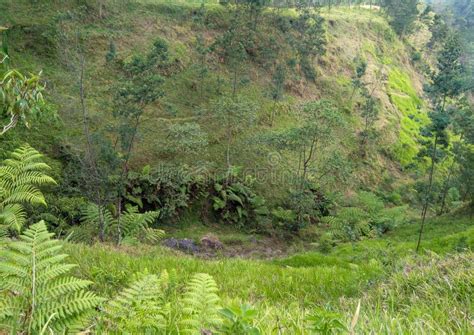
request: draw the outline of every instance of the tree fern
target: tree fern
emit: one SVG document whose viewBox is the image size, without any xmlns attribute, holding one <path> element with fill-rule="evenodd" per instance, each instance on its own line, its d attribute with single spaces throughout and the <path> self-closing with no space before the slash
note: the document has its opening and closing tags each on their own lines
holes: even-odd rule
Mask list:
<svg viewBox="0 0 474 335">
<path fill-rule="evenodd" d="M 204 331 L 214 329 L 219 326 L 222 322 L 219 311 L 220 298 L 217 294 L 218 290 L 217 286 L 214 280 L 209 274 L 199 273 L 194 275 L 187 287 L 182 303 L 183 305 L 183 318 L 180 325 L 181 332 L 185 334 L 200 334 Z"/>
<path fill-rule="evenodd" d="M 166 271 L 163 271 L 160 277 L 153 275 L 146 275 L 136 281 L 127 288 L 122 291 L 116 298 L 109 302 L 106 308 L 106 321 L 108 328 L 132 334 L 150 334 L 163 333 L 167 325 L 167 316 L 171 310 L 164 298 L 164 293 L 168 284 L 168 276 Z"/>
<path fill-rule="evenodd" d="M 62 247 L 59 241 L 50 239 L 53 234 L 48 233 L 45 223 L 42 221 L 31 226 L 18 240 L 7 243 L 4 249 L 0 249 L 0 326 L 11 333 L 23 333 L 34 334 L 43 332 L 54 333 L 74 332 L 80 329 L 89 313 L 103 300 L 85 289 L 92 283 L 88 281 L 66 275 L 75 265 L 63 263 L 67 255 L 59 253 Z"/>
<path fill-rule="evenodd" d="M 156 242 L 164 236 L 164 231 L 149 227 L 159 216 L 159 211 L 150 211 L 143 213 L 139 213 L 137 207 L 128 206 L 125 212 L 122 213 L 119 220 L 113 216 L 110 210 L 104 208 L 101 213 L 96 205 L 92 204 L 84 209 L 82 220 L 84 225 L 94 226 L 98 227 L 99 215 L 102 215 L 105 221 L 107 230 L 119 235 L 119 240 L 121 241 L 125 239 L 128 241 L 139 239 L 146 242 Z"/>
<path fill-rule="evenodd" d="M 117 230 L 121 232 L 122 236 L 127 237 L 133 237 L 138 238 L 144 241 L 155 242 L 159 240 L 164 235 L 164 231 L 148 227 L 159 217 L 159 211 L 150 211 L 143 213 L 139 213 L 137 207 L 128 206 L 126 210 L 121 216 L 120 221 L 116 220 L 115 223 Z"/>
<path fill-rule="evenodd" d="M 78 231 L 74 231 L 72 236 L 73 240 L 84 242 L 83 240 L 91 240 L 91 237 L 96 237 L 99 233 L 99 223 L 101 217 L 105 225 L 106 233 L 114 221 L 112 214 L 108 209 L 103 207 L 99 208 L 96 204 L 91 203 L 83 208 L 81 215 L 81 220 L 82 224 Z M 91 234 L 91 236 L 82 236 L 84 232 Z"/>
<path fill-rule="evenodd" d="M 27 145 L 15 150 L 11 155 L 11 158 L 5 160 L 0 168 L 0 223 L 8 228 L 19 232 L 26 220 L 23 204 L 42 205 L 46 205 L 45 199 L 39 188 L 40 186 L 50 184 L 55 184 L 55 180 L 45 173 L 51 168 L 42 161 L 42 156 L 39 152 Z"/>
</svg>

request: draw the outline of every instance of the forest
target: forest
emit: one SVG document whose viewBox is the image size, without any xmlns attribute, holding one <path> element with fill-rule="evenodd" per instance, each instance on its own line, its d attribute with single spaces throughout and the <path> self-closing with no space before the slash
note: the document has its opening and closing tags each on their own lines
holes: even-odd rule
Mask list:
<svg viewBox="0 0 474 335">
<path fill-rule="evenodd" d="M 335 334 L 474 334 L 474 1 L 468 0 L 0 0 L 0 334 L 190 334 L 194 335 Z"/>
</svg>

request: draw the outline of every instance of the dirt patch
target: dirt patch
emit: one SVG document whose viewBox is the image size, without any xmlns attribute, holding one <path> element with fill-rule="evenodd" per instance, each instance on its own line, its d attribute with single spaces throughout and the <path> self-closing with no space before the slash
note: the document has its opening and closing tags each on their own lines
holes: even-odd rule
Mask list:
<svg viewBox="0 0 474 335">
<path fill-rule="evenodd" d="M 295 252 L 295 245 L 289 243 L 278 238 L 255 236 L 249 236 L 248 241 L 221 241 L 215 236 L 211 234 L 207 234 L 198 242 L 189 242 L 193 240 L 187 238 L 181 239 L 175 239 L 173 238 L 165 240 L 163 244 L 165 246 L 197 257 L 209 259 L 222 257 L 231 258 L 260 259 L 271 259 L 284 257 Z M 305 246 L 299 245 L 297 250 L 309 248 L 309 245 Z M 192 244 L 192 248 L 188 246 Z"/>
</svg>

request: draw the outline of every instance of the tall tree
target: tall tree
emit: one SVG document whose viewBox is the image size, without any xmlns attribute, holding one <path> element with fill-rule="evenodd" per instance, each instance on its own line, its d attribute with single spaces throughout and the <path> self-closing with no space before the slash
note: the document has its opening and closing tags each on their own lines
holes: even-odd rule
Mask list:
<svg viewBox="0 0 474 335">
<path fill-rule="evenodd" d="M 164 79 L 159 72 L 168 65 L 168 47 L 166 41 L 159 39 L 155 41 L 151 50 L 146 56 L 135 56 L 129 63 L 125 63 L 123 69 L 124 75 L 123 80 L 115 93 L 113 114 L 118 120 L 117 132 L 120 151 L 122 159 L 121 168 L 116 180 L 117 186 L 117 208 L 118 222 L 117 226 L 120 230 L 120 217 L 122 210 L 122 205 L 125 189 L 125 179 L 129 169 L 129 163 L 134 147 L 141 122 L 147 107 L 156 102 L 164 95 L 162 88 Z M 123 236 L 119 232 L 118 237 Z"/>
<path fill-rule="evenodd" d="M 428 182 L 423 193 L 421 219 L 421 223 L 416 250 L 418 253 L 421 243 L 421 241 L 427 213 L 431 201 L 436 163 L 440 162 L 445 155 L 445 151 L 449 143 L 449 136 L 447 130 L 450 123 L 449 115 L 439 106 L 436 110 L 432 111 L 429 115 L 430 119 L 430 124 L 422 129 L 421 135 L 423 136 L 422 144 L 423 146 L 418 155 L 420 158 L 429 160 Z"/>
<path fill-rule="evenodd" d="M 240 95 L 234 96 L 223 96 L 213 102 L 211 107 L 214 115 L 215 115 L 222 127 L 225 134 L 226 144 L 226 154 L 225 154 L 227 166 L 230 169 L 232 165 L 232 149 L 236 135 L 245 129 L 248 129 L 254 126 L 256 119 L 256 114 L 257 106 L 252 102 Z"/>
<path fill-rule="evenodd" d="M 212 46 L 212 50 L 215 50 L 224 62 L 230 67 L 232 80 L 231 83 L 232 96 L 235 97 L 237 93 L 240 76 L 243 68 L 244 62 L 248 57 L 245 47 L 245 37 L 240 26 L 241 22 L 241 18 L 237 10 L 232 17 L 229 29 L 216 39 L 215 43 Z"/>
<path fill-rule="evenodd" d="M 461 62 L 462 48 L 458 35 L 452 32 L 447 38 L 437 58 L 437 69 L 432 76 L 432 83 L 427 90 L 431 95 L 436 104 L 441 104 L 442 109 L 444 109 L 448 98 L 453 98 L 459 95 L 463 88 L 462 82 L 463 72 L 463 67 Z"/>
<path fill-rule="evenodd" d="M 414 23 L 418 15 L 418 0 L 385 0 L 383 3 L 383 7 L 385 11 L 389 16 L 389 22 L 392 27 L 398 35 L 403 36 L 411 32 Z"/>
<path fill-rule="evenodd" d="M 434 110 L 429 114 L 430 120 L 430 124 L 421 130 L 421 135 L 425 138 L 422 142 L 423 146 L 419 153 L 419 157 L 429 157 L 430 165 L 428 172 L 428 183 L 423 196 L 422 203 L 421 222 L 418 240 L 416 250 L 419 251 L 426 217 L 432 195 L 435 168 L 440 159 L 445 153 L 449 139 L 447 129 L 451 121 L 450 115 L 446 111 L 446 106 L 449 97 L 451 99 L 458 97 L 462 90 L 461 80 L 462 72 L 462 66 L 460 59 L 462 52 L 461 46 L 459 40 L 455 34 L 451 34 L 446 40 L 437 58 L 437 69 L 432 76 L 432 84 L 426 88 L 432 99 L 435 106 Z"/>
<path fill-rule="evenodd" d="M 315 79 L 315 71 L 313 65 L 314 59 L 325 54 L 327 41 L 326 36 L 326 31 L 324 25 L 325 22 L 323 17 L 316 11 L 305 8 L 299 10 L 299 14 L 293 25 L 298 35 L 290 41 L 297 53 L 300 68 L 307 79 L 314 81 Z"/>
<path fill-rule="evenodd" d="M 370 140 L 372 140 L 376 136 L 375 123 L 378 119 L 379 114 L 379 110 L 378 101 L 369 90 L 365 89 L 363 91 L 363 101 L 360 107 L 360 114 L 363 120 L 363 129 L 360 133 L 361 145 L 361 151 L 362 157 L 367 157 L 367 148 Z"/>
</svg>

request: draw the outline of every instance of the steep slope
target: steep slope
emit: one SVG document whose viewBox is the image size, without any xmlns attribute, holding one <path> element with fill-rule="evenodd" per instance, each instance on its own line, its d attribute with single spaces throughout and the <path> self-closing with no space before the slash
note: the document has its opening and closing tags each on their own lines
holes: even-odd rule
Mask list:
<svg viewBox="0 0 474 335">
<path fill-rule="evenodd" d="M 61 130 L 62 142 L 73 147 L 80 147 L 84 141 L 80 124 L 82 120 L 79 99 L 80 54 L 84 53 L 86 102 L 95 131 L 108 134 L 113 143 L 116 135 L 106 130 L 117 123 L 113 116 L 113 93 L 123 78 L 118 65 L 130 61 L 134 55 L 145 55 L 158 37 L 169 45 L 169 61 L 165 76 L 164 97 L 147 109 L 140 127 L 132 162 L 137 168 L 147 164 L 156 165 L 163 162 L 184 163 L 198 169 L 218 170 L 226 167 L 225 129 L 212 110 L 213 102 L 223 93 L 232 92 L 233 68 L 215 52 L 205 55 L 205 75 L 199 67 L 200 53 L 195 41 L 201 36 L 207 48 L 229 28 L 230 14 L 222 5 L 207 5 L 204 12 L 196 6 L 183 4 L 175 5 L 155 1 L 141 2 L 107 2 L 100 17 L 95 7 L 86 2 L 82 6 L 68 2 L 47 2 L 33 3 L 23 0 L 3 2 L 0 6 L 0 24 L 9 26 L 8 41 L 14 66 L 33 71 L 43 70 L 43 75 L 48 84 L 48 99 L 57 109 L 65 125 L 66 131 Z M 265 32 L 259 35 L 256 56 L 249 50 L 238 71 L 237 91 L 257 107 L 257 118 L 254 124 L 239 131 L 233 143 L 232 164 L 243 166 L 253 175 L 267 175 L 275 171 L 284 177 L 275 181 L 267 178 L 260 180 L 269 195 L 278 197 L 281 192 L 276 191 L 288 184 L 284 172 L 295 170 L 298 164 L 297 152 L 280 153 L 260 140 L 263 135 L 298 125 L 298 104 L 323 98 L 328 99 L 342 111 L 347 125 L 334 136 L 339 138 L 334 148 L 345 158 L 339 165 L 347 165 L 346 177 L 334 178 L 326 183 L 342 191 L 361 186 L 374 187 L 390 177 L 402 177 L 404 167 L 409 167 L 417 150 L 416 138 L 419 128 L 426 120 L 422 92 L 422 77 L 413 67 L 407 47 L 398 39 L 385 20 L 375 9 L 335 9 L 321 12 L 325 20 L 327 47 L 326 55 L 314 58 L 315 80 L 307 79 L 301 68 L 292 64 L 295 53 L 286 33 L 295 20 L 296 12 L 292 10 L 267 10 L 261 18 L 258 31 Z M 376 125 L 378 136 L 371 143 L 368 157 L 360 155 L 358 135 L 364 126 L 360 115 L 361 95 L 352 85 L 356 64 L 355 58 L 367 60 L 367 71 L 363 78 L 364 85 L 379 101 L 380 115 Z M 176 145 L 169 140 L 172 126 L 190 123 L 197 123 L 204 134 L 207 145 L 182 152 L 169 150 Z M 283 99 L 275 103 L 271 98 L 272 78 L 279 63 L 287 65 Z M 115 63 L 105 61 L 112 44 L 116 52 Z M 50 153 L 54 158 L 61 154 L 56 146 Z M 321 160 L 329 160 L 330 156 L 321 154 Z M 277 59 L 271 52 L 278 48 Z"/>
</svg>

